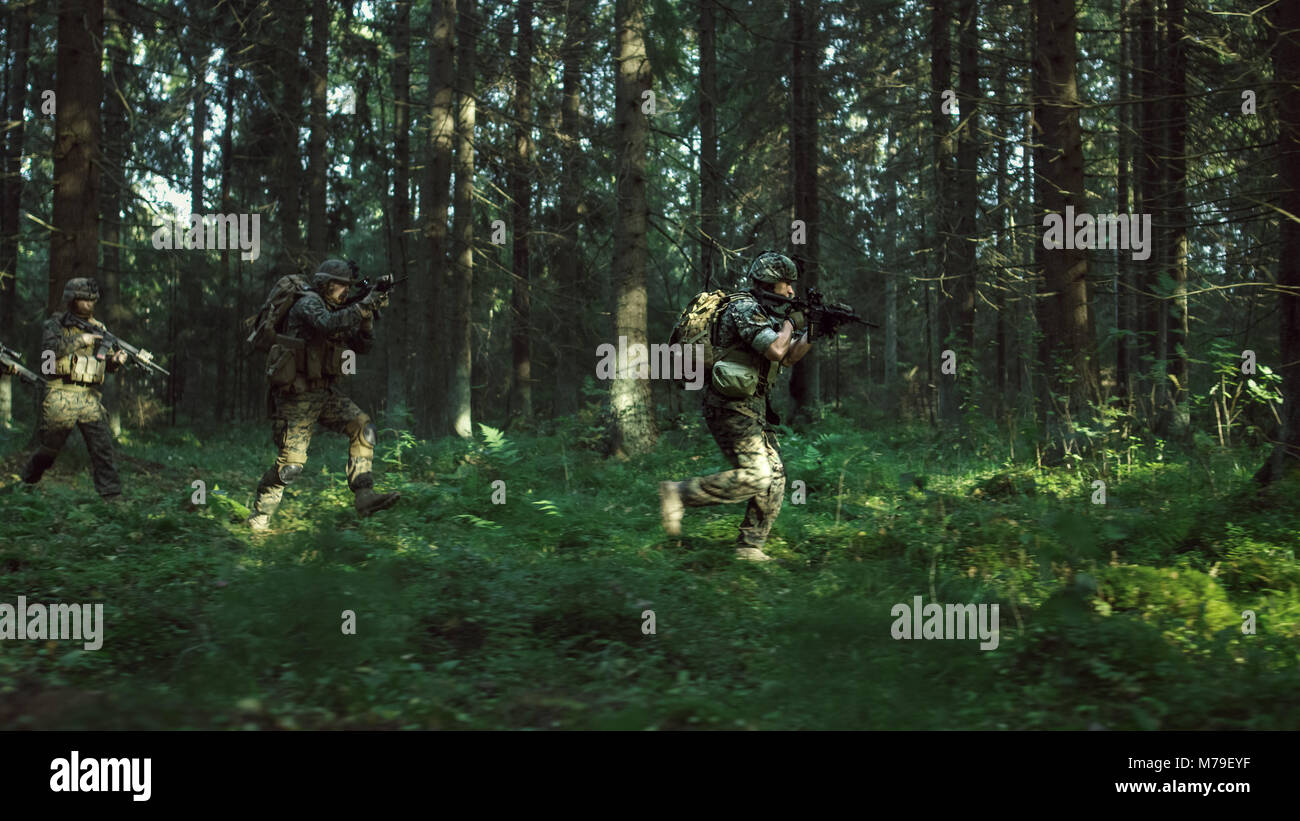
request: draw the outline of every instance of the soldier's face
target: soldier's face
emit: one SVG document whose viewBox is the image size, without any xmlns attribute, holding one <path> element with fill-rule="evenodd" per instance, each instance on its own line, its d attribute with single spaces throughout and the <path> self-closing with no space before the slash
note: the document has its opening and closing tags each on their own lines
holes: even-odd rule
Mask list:
<svg viewBox="0 0 1300 821">
<path fill-rule="evenodd" d="M 336 282 L 331 282 L 326 284 L 326 296 L 329 301 L 334 302 L 340 302 L 346 292 L 348 285 Z"/>
<path fill-rule="evenodd" d="M 774 285 L 773 292 L 778 295 L 783 297 L 792 298 L 795 293 L 794 289 L 791 283 L 784 280 Z"/>
<path fill-rule="evenodd" d="M 88 317 L 92 315 L 95 301 L 87 299 L 75 299 L 72 304 L 74 313 L 83 317 Z"/>
</svg>

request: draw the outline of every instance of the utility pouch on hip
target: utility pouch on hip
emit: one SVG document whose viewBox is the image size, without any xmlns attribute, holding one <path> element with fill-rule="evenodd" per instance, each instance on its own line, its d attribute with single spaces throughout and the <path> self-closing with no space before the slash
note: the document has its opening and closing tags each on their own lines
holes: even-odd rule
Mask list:
<svg viewBox="0 0 1300 821">
<path fill-rule="evenodd" d="M 712 369 L 712 383 L 714 390 L 722 396 L 731 399 L 742 399 L 752 397 L 757 390 L 759 379 L 758 369 L 746 363 L 723 359 L 715 363 Z"/>
<path fill-rule="evenodd" d="M 295 350 L 277 343 L 272 345 L 267 359 L 266 374 L 271 386 L 275 388 L 283 387 L 292 383 L 297 372 Z"/>
</svg>

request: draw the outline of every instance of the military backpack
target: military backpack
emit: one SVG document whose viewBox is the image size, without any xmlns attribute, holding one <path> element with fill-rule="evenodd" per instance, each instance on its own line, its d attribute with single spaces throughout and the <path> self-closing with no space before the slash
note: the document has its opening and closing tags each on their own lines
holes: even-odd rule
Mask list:
<svg viewBox="0 0 1300 821">
<path fill-rule="evenodd" d="M 298 299 L 312 291 L 311 280 L 304 274 L 290 274 L 278 279 L 269 292 L 258 314 L 245 319 L 243 325 L 249 332 L 246 342 L 255 352 L 269 352 L 278 334 L 283 332 L 285 319 L 293 305 Z"/>
<path fill-rule="evenodd" d="M 755 366 L 749 353 L 739 346 L 733 346 L 720 350 L 716 348 L 717 324 L 723 310 L 735 300 L 749 296 L 746 292 L 728 292 L 723 289 L 698 293 L 682 312 L 674 326 L 669 342 L 682 348 L 673 350 L 675 359 L 689 346 L 702 345 L 702 366 L 710 375 L 710 380 L 715 391 L 727 398 L 740 399 L 754 395 L 767 375 L 764 370 Z M 685 387 L 685 380 L 675 380 L 680 387 Z"/>
</svg>

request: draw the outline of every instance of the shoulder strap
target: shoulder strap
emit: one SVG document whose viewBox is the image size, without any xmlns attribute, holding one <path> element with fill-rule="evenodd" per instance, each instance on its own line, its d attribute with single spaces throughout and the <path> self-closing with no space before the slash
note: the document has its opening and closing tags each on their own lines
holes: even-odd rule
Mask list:
<svg viewBox="0 0 1300 821">
<path fill-rule="evenodd" d="M 717 347 L 717 341 L 718 329 L 722 319 L 723 312 L 732 304 L 739 299 L 749 295 L 745 292 L 733 292 L 726 295 L 722 304 L 718 309 L 710 328 L 710 342 L 713 347 Z M 744 340 L 727 347 L 721 356 L 714 356 L 715 361 L 719 361 L 731 353 L 742 348 Z"/>
</svg>

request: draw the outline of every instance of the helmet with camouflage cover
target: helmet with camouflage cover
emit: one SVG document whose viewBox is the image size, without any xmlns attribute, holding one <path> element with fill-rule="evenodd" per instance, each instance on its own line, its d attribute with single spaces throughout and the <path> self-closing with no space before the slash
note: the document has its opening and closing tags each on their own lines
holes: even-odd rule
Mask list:
<svg viewBox="0 0 1300 821">
<path fill-rule="evenodd" d="M 329 282 L 335 282 L 347 285 L 351 285 L 354 279 L 352 266 L 347 262 L 336 259 L 331 259 L 323 262 L 313 278 L 313 285 L 318 288 Z"/>
<path fill-rule="evenodd" d="M 63 300 L 66 305 L 77 299 L 84 299 L 96 301 L 100 298 L 100 290 L 97 281 L 92 278 L 79 277 L 68 280 L 65 285 L 63 293 Z"/>
<path fill-rule="evenodd" d="M 797 281 L 798 273 L 795 263 L 786 256 L 773 252 L 768 252 L 759 256 L 750 266 L 748 270 L 748 276 L 754 283 L 761 282 L 774 284 L 784 281 L 793 282 Z"/>
</svg>

